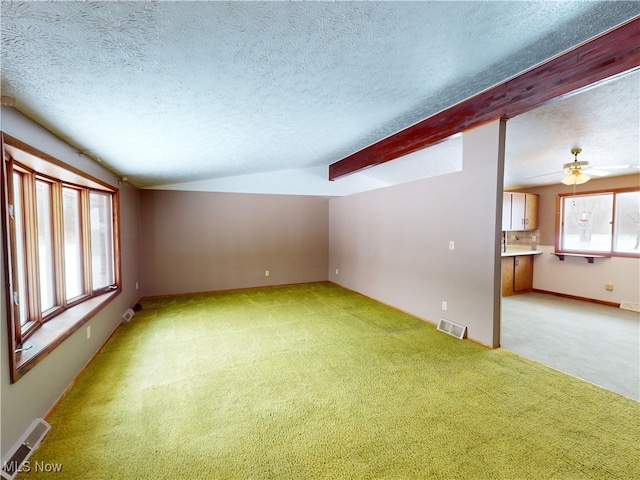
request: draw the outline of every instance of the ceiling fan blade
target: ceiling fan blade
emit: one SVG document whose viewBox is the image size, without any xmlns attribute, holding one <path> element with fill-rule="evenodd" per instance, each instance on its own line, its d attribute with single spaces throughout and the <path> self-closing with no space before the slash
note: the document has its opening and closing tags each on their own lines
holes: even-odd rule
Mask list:
<svg viewBox="0 0 640 480">
<path fill-rule="evenodd" d="M 595 177 L 602 177 L 613 174 L 610 170 L 616 171 L 614 173 L 620 174 L 624 170 L 634 171 L 635 170 L 640 169 L 640 165 L 608 165 L 601 167 L 605 169 L 588 166 L 580 168 L 585 174 Z M 572 169 L 566 169 L 555 172 L 529 177 L 528 180 L 541 179 L 549 179 L 555 176 L 562 175 L 568 175 L 572 173 Z"/>
<path fill-rule="evenodd" d="M 529 177 L 526 179 L 530 180 L 544 178 L 550 178 L 556 176 L 562 175 L 566 175 L 567 173 L 566 171 L 562 170 L 554 172 L 533 176 L 534 177 Z"/>
<path fill-rule="evenodd" d="M 594 176 L 597 177 L 603 177 L 611 174 L 611 172 L 595 169 L 590 169 L 585 173 L 588 175 Z"/>
<path fill-rule="evenodd" d="M 606 165 L 604 168 L 611 170 L 626 170 L 624 169 L 632 170 L 640 168 L 640 165 L 632 164 L 628 164 L 624 165 Z"/>
</svg>

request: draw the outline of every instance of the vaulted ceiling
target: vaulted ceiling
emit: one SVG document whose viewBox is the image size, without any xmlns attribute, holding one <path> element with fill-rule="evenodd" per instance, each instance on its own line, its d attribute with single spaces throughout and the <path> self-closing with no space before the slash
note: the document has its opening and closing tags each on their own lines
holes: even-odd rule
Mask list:
<svg viewBox="0 0 640 480">
<path fill-rule="evenodd" d="M 459 137 L 330 184 L 326 181 L 328 165 L 639 15 L 640 2 L 579 1 L 483 2 L 66 2 L 1 2 L 2 95 L 15 98 L 16 108 L 138 187 L 260 191 L 267 184 L 269 191 L 288 193 L 344 194 L 460 169 L 461 145 Z M 640 81 L 637 71 L 610 82 L 511 119 L 507 127 L 506 187 L 536 185 L 558 180 L 550 175 L 572 159 L 570 148 L 581 146 L 583 158 L 598 166 L 640 163 Z"/>
</svg>

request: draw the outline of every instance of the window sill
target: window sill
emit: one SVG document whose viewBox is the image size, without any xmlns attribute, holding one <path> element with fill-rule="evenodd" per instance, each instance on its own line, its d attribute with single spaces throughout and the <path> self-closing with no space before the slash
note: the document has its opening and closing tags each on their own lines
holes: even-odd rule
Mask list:
<svg viewBox="0 0 640 480">
<path fill-rule="evenodd" d="M 584 254 L 568 253 L 554 252 L 553 254 L 561 261 L 565 261 L 565 257 L 581 257 L 586 259 L 588 263 L 594 263 L 594 258 L 611 258 L 613 255 L 601 254 Z"/>
<path fill-rule="evenodd" d="M 25 342 L 23 346 L 26 350 L 15 354 L 13 383 L 26 373 L 89 320 L 115 298 L 122 291 L 119 289 L 90 299 L 68 309 L 40 326 Z"/>
</svg>

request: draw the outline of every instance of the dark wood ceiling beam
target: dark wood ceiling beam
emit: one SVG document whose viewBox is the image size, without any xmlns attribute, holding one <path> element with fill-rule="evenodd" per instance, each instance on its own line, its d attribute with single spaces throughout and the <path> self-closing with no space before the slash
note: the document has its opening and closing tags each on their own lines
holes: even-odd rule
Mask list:
<svg viewBox="0 0 640 480">
<path fill-rule="evenodd" d="M 552 100 L 561 98 L 579 89 L 640 66 L 640 16 L 567 52 L 551 59 L 503 83 L 465 100 L 418 123 L 379 141 L 334 163 L 329 166 L 329 180 L 333 180 L 369 167 L 395 159 L 439 142 L 453 135 L 498 118 L 509 118 L 537 107 Z"/>
</svg>

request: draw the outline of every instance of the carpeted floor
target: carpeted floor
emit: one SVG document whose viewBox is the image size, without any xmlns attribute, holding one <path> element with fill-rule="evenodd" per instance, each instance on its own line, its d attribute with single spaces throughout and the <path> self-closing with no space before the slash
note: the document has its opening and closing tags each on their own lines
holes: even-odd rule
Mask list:
<svg viewBox="0 0 640 480">
<path fill-rule="evenodd" d="M 520 355 L 578 377 L 636 400 L 640 402 L 640 314 L 618 308 L 534 292 L 502 298 L 501 346 Z"/>
<path fill-rule="evenodd" d="M 470 479 L 640 479 L 640 403 L 502 350 L 493 350 L 437 332 L 433 326 L 329 283 L 314 284 L 146 300 L 131 322 L 122 326 L 50 417 L 53 427 L 30 461 L 62 465 L 61 473 L 23 473 L 17 478 L 94 479 Z"/>
</svg>

